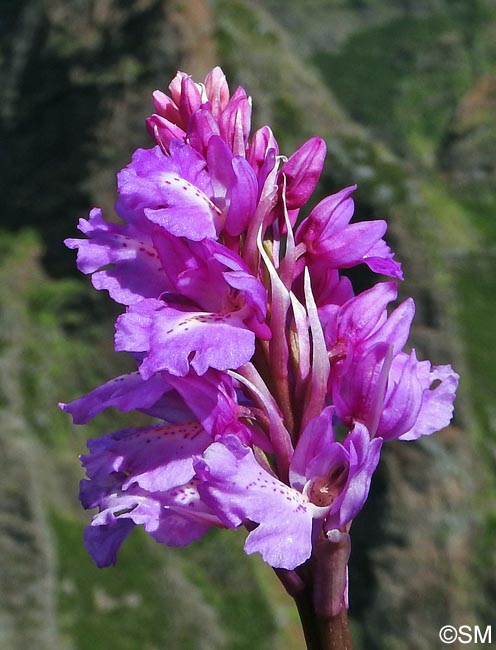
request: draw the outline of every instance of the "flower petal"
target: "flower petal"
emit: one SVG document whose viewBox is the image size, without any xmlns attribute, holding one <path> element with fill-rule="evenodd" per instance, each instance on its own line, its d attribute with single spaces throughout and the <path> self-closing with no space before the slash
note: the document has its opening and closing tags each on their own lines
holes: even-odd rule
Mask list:
<svg viewBox="0 0 496 650">
<path fill-rule="evenodd" d="M 333 504 L 329 515 L 326 520 L 325 525 L 326 530 L 338 529 L 348 525 L 362 509 L 368 495 L 372 476 L 379 462 L 382 443 L 382 438 L 370 439 L 370 435 L 366 427 L 357 422 L 343 443 L 343 447 L 348 451 L 349 465 L 348 480 L 342 492 Z"/>
<path fill-rule="evenodd" d="M 90 480 L 102 486 L 107 486 L 107 477 L 116 472 L 122 475 L 121 488 L 125 490 L 135 483 L 146 491 L 165 491 L 189 481 L 194 476 L 193 463 L 193 455 L 202 453 L 211 441 L 210 437 L 198 422 L 162 425 L 125 429 L 102 437 L 88 440 L 89 454 L 80 458 Z M 95 507 L 95 504 L 87 504 L 87 507 Z"/>
<path fill-rule="evenodd" d="M 280 170 L 280 175 L 284 174 L 286 178 L 286 193 L 285 197 L 287 209 L 290 210 L 301 207 L 308 200 L 316 185 L 321 174 L 326 153 L 326 146 L 324 141 L 320 138 L 316 137 L 312 137 L 297 149 L 295 153 L 283 164 Z"/>
<path fill-rule="evenodd" d="M 209 178 L 205 170 L 205 160 L 189 145 L 176 143 L 171 149 L 171 156 L 166 156 L 158 146 L 148 150 L 139 148 L 133 156 L 132 161 L 118 176 L 120 196 L 115 208 L 122 218 L 129 222 L 142 225 L 145 218 L 164 228 L 173 235 L 198 241 L 206 237 L 215 237 L 218 212 L 206 193 L 212 193 Z"/>
<path fill-rule="evenodd" d="M 129 519 L 118 519 L 114 517 L 110 511 L 106 511 L 104 517 L 100 517 L 97 523 L 86 527 L 84 534 L 84 544 L 88 552 L 99 568 L 115 565 L 119 548 L 134 528 L 134 523 Z"/>
<path fill-rule="evenodd" d="M 427 382 L 424 378 L 424 389 L 422 403 L 419 415 L 415 424 L 411 429 L 399 437 L 400 440 L 411 440 L 416 439 L 423 435 L 429 435 L 448 426 L 452 418 L 453 412 L 453 405 L 460 376 L 448 365 L 442 366 L 433 366 L 428 375 Z"/>
<path fill-rule="evenodd" d="M 101 210 L 93 209 L 90 213 L 89 220 L 80 219 L 79 228 L 89 239 L 66 239 L 65 244 L 72 249 L 78 248 L 77 264 L 80 271 L 86 274 L 92 273 L 92 284 L 98 290 L 108 290 L 111 297 L 117 302 L 128 305 L 149 297 L 155 297 L 171 288 L 167 277 L 162 271 L 160 261 L 150 238 L 151 228 L 137 232 L 128 225 L 124 226 L 107 222 L 102 217 Z M 100 271 L 97 270 L 110 265 L 110 267 Z"/>
<path fill-rule="evenodd" d="M 182 312 L 165 306 L 155 313 L 150 338 L 150 350 L 140 367 L 140 372 L 145 379 L 151 377 L 153 373 L 164 370 L 176 375 L 185 376 L 191 367 L 201 376 L 211 367 L 220 370 L 235 369 L 249 361 L 254 352 L 255 334 L 246 328 L 240 318 L 234 312 L 222 315 L 199 312 Z"/>
<path fill-rule="evenodd" d="M 115 407 L 121 411 L 126 412 L 136 409 L 147 409 L 151 407 L 167 392 L 171 390 L 170 386 L 162 376 L 158 374 L 145 381 L 137 371 L 113 379 L 98 387 L 86 395 L 66 404 L 60 404 L 61 409 L 71 414 L 75 424 L 84 424 L 88 422 L 96 415 L 108 407 Z"/>
<path fill-rule="evenodd" d="M 237 438 L 226 436 L 222 443 L 214 443 L 206 451 L 203 457 L 196 462 L 195 467 L 202 483 L 199 489 L 204 500 L 215 512 L 224 523 L 233 527 L 249 521 L 260 524 L 248 536 L 245 545 L 245 551 L 250 554 L 258 551 L 267 563 L 276 568 L 293 569 L 305 562 L 310 556 L 312 548 L 312 527 L 314 508 L 302 494 L 289 487 L 267 472 L 258 464 L 251 449 L 242 445 Z"/>
</svg>

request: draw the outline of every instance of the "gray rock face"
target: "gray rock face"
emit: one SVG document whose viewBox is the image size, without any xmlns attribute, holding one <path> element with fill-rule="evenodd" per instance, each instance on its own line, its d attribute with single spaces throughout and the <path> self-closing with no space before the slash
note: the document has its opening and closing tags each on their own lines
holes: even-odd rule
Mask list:
<svg viewBox="0 0 496 650">
<path fill-rule="evenodd" d="M 381 468 L 370 501 L 363 514 L 354 524 L 352 532 L 357 556 L 351 578 L 352 609 L 362 623 L 363 647 L 372 649 L 417 650 L 435 646 L 438 641 L 438 631 L 445 625 L 474 625 L 478 621 L 476 613 L 478 602 L 473 600 L 477 590 L 472 566 L 471 549 L 480 524 L 478 515 L 471 506 L 478 487 L 474 477 L 474 451 L 465 433 L 455 427 L 437 436 L 413 445 L 393 444 L 385 450 Z"/>
<path fill-rule="evenodd" d="M 45 500 L 46 471 L 48 466 L 46 451 L 35 438 L 30 425 L 24 416 L 25 400 L 22 389 L 25 341 L 29 327 L 24 306 L 19 298 L 34 267 L 26 259 L 23 271 L 18 272 L 13 265 L 14 258 L 2 251 L 0 262 L 0 326 L 1 336 L 0 359 L 0 647 L 9 650 L 28 647 L 45 650 L 61 647 L 57 632 L 56 595 L 56 553 L 48 519 Z"/>
<path fill-rule="evenodd" d="M 41 467 L 42 451 L 35 442 L 26 438 L 26 423 L 2 414 L 0 441 L 0 501 L 2 505 L 0 513 L 0 587 L 2 595 L 0 601 L 0 646 L 6 650 L 28 647 L 43 650 L 62 648 L 57 630 L 56 593 L 56 558 L 52 536 L 43 502 Z"/>
</svg>

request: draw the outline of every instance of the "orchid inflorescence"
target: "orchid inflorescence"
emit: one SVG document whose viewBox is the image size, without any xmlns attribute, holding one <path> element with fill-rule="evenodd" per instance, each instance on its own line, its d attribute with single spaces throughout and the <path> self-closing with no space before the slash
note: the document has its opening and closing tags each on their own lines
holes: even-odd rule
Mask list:
<svg viewBox="0 0 496 650">
<path fill-rule="evenodd" d="M 294 590 L 305 577 L 302 565 L 321 556 L 326 542 L 343 550 L 351 523 L 364 505 L 384 440 L 413 440 L 449 425 L 458 377 L 449 366 L 434 366 L 404 350 L 415 310 L 410 298 L 388 313 L 403 272 L 384 239 L 387 224 L 381 220 L 352 223 L 354 185 L 323 199 L 302 220 L 298 213 L 312 195 L 322 170 L 326 149 L 323 140 L 312 136 L 288 159 L 281 155 L 272 131 L 266 125 L 250 135 L 251 100 L 241 87 L 231 95 L 221 68 L 214 68 L 201 85 L 179 72 L 170 85 L 170 96 L 158 91 L 153 94 L 155 113 L 146 121 L 156 146 L 136 151 L 129 165 L 119 173 L 116 211 L 123 222 L 107 222 L 98 208 L 78 224 L 86 239 L 67 239 L 67 247 L 78 249 L 77 267 L 126 309 L 116 320 L 115 350 L 130 352 L 138 369 L 108 382 L 63 407 L 81 425 L 108 407 L 145 413 L 156 419 L 150 426 L 124 429 L 89 441 L 89 454 L 81 458 L 88 477 L 81 484 L 80 497 L 84 508 L 99 510 L 84 533 L 85 545 L 98 566 L 114 564 L 119 547 L 134 527 L 141 525 L 159 543 L 181 547 L 203 536 L 209 528 L 247 528 L 246 553 L 260 553 L 267 564 L 292 577 Z M 344 270 L 363 264 L 377 274 L 392 278 L 356 295 Z M 333 587 L 330 607 L 334 614 L 346 601 L 346 551 L 341 563 L 338 594 Z"/>
</svg>

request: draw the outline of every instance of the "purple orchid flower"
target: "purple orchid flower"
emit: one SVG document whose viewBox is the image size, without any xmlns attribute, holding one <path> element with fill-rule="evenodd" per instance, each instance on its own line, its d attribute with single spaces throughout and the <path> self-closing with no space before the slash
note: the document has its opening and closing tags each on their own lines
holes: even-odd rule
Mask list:
<svg viewBox="0 0 496 650">
<path fill-rule="evenodd" d="M 418 362 L 413 350 L 409 355 L 401 351 L 407 342 L 410 327 L 414 314 L 414 304 L 410 298 L 388 315 L 386 308 L 388 303 L 397 298 L 397 290 L 394 283 L 381 283 L 353 298 L 332 312 L 332 317 L 326 319 L 324 329 L 332 367 L 329 382 L 329 388 L 337 414 L 345 423 L 362 422 L 366 424 L 372 436 L 377 435 L 384 439 L 400 438 L 411 439 L 430 434 L 447 426 L 451 419 L 453 411 L 453 402 L 459 378 L 450 367 L 431 367 L 430 362 Z"/>
<path fill-rule="evenodd" d="M 410 298 L 391 310 L 403 272 L 385 240 L 386 223 L 381 220 L 352 223 L 354 185 L 322 200 L 301 220 L 300 213 L 316 185 L 324 165 L 325 142 L 313 136 L 286 160 L 269 126 L 263 126 L 250 136 L 251 101 L 242 87 L 231 94 L 223 72 L 215 67 L 200 85 L 180 71 L 165 92 L 154 91 L 154 113 L 146 123 L 157 146 L 138 150 L 118 177 L 117 213 L 122 223 L 106 222 L 97 208 L 78 224 L 85 238 L 66 240 L 67 247 L 77 250 L 77 267 L 126 309 L 116 321 L 115 350 L 130 352 L 138 370 L 114 379 L 62 407 L 78 423 L 85 423 L 105 409 L 136 410 L 156 419 L 150 426 L 120 431 L 89 442 L 89 454 L 81 458 L 88 477 L 80 484 L 83 507 L 99 509 L 85 533 L 85 544 L 99 567 L 114 563 L 121 544 L 135 526 L 142 526 L 158 542 L 172 546 L 186 545 L 202 536 L 210 527 L 247 528 L 246 553 L 261 553 L 305 611 L 331 622 L 344 640 L 351 524 L 365 503 L 384 440 L 412 440 L 449 425 L 459 376 L 448 366 L 434 366 L 405 351 L 415 308 Z M 360 264 L 393 279 L 356 294 L 351 281 L 341 271 Z M 321 626 L 309 627 L 310 618 L 304 621 L 308 638 L 320 635 Z M 345 433 L 337 440 L 333 422 Z"/>
<path fill-rule="evenodd" d="M 279 181 L 280 189 L 284 189 L 284 196 L 287 210 L 296 215 L 295 211 L 307 202 L 316 186 L 323 168 L 326 152 L 326 145 L 322 139 L 314 137 L 304 143 L 282 166 L 279 172 Z"/>
<path fill-rule="evenodd" d="M 248 535 L 245 546 L 246 553 L 259 552 L 265 561 L 275 568 L 294 569 L 310 558 L 314 540 L 324 531 L 346 528 L 362 507 L 368 493 L 371 477 L 378 463 L 382 440 L 377 438 L 372 441 L 364 425 L 357 425 L 343 443 L 335 442 L 332 427 L 332 409 L 328 408 L 307 425 L 298 442 L 290 466 L 290 485 L 285 484 L 258 463 L 251 449 L 231 435 L 207 448 L 202 458 L 194 463 L 200 480 L 199 489 L 203 499 L 227 526 L 233 526 L 258 524 Z"/>
<path fill-rule="evenodd" d="M 223 526 L 220 521 L 205 505 L 200 497 L 193 467 L 193 457 L 204 450 L 212 440 L 198 422 L 123 430 L 89 442 L 90 455 L 81 457 L 88 479 L 81 482 L 80 497 L 84 508 L 99 508 L 99 512 L 85 532 L 85 543 L 89 552 L 99 567 L 115 563 L 117 551 L 124 540 L 136 525 L 142 525 L 148 533 L 158 541 L 173 546 L 185 545 L 202 536 L 211 525 Z"/>
<path fill-rule="evenodd" d="M 173 389 L 165 378 L 164 374 L 157 373 L 145 382 L 137 371 L 113 379 L 98 387 L 86 395 L 77 399 L 70 403 L 63 403 L 59 405 L 63 410 L 71 414 L 75 424 L 85 424 L 106 408 L 114 407 L 123 412 L 127 412 L 139 409 L 143 410 L 150 409 Z"/>
<path fill-rule="evenodd" d="M 373 271 L 399 279 L 403 279 L 400 263 L 393 261 L 393 253 L 382 238 L 387 228 L 386 221 L 380 220 L 349 224 L 354 212 L 354 204 L 350 196 L 357 186 L 351 186 L 322 200 L 302 223 L 295 234 L 296 242 L 305 246 L 305 255 L 313 276 L 328 268 L 348 268 L 364 262 Z"/>
<path fill-rule="evenodd" d="M 119 303 L 129 305 L 149 297 L 154 297 L 172 288 L 167 276 L 163 273 L 159 257 L 155 249 L 152 238 L 153 227 L 138 229 L 131 224 L 122 225 L 107 222 L 103 219 L 101 209 L 92 209 L 88 220 L 80 219 L 78 229 L 89 238 L 87 239 L 68 238 L 65 242 L 70 249 L 78 249 L 77 264 L 80 271 L 86 274 L 92 274 L 92 283 L 97 290 L 107 290 L 112 298 Z"/>
<path fill-rule="evenodd" d="M 174 296 L 165 296 L 161 299 L 146 299 L 129 307 L 127 312 L 118 318 L 116 328 L 116 349 L 136 353 L 146 353 L 139 368 L 144 379 L 150 378 L 153 373 L 165 370 L 173 374 L 185 376 L 191 367 L 199 374 L 204 374 L 209 367 L 221 370 L 238 368 L 253 357 L 256 336 L 266 340 L 271 337 L 270 331 L 264 323 L 266 304 L 266 291 L 260 281 L 248 272 L 241 259 L 227 249 L 212 243 L 205 244 L 201 252 L 209 257 L 207 269 L 207 260 L 197 256 L 194 270 L 187 269 L 178 277 L 176 288 L 188 301 L 177 302 Z"/>
</svg>

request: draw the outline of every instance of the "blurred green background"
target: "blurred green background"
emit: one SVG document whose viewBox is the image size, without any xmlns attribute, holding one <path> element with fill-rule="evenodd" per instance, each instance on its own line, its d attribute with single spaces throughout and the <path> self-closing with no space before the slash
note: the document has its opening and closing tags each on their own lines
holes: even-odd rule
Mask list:
<svg viewBox="0 0 496 650">
<path fill-rule="evenodd" d="M 2 185 L 0 251 L 0 650 L 199 650 L 298 649 L 303 647 L 296 611 L 261 558 L 243 555 L 243 534 L 214 532 L 186 550 L 160 547 L 137 530 L 123 548 L 116 568 L 97 571 L 82 548 L 81 533 L 88 516 L 78 505 L 79 462 L 86 437 L 100 435 L 131 421 L 114 413 L 104 414 L 80 431 L 56 408 L 128 367 L 126 359 L 112 352 L 112 305 L 75 272 L 74 254 L 63 247 L 63 238 L 74 235 L 77 219 L 97 204 L 110 216 L 115 198 L 115 176 L 137 146 L 150 146 L 143 119 L 151 112 L 150 92 L 166 86 L 179 67 L 199 80 L 215 64 L 223 66 L 232 88 L 241 83 L 253 97 L 255 126 L 270 123 L 286 155 L 314 133 L 326 138 L 329 152 L 318 195 L 357 182 L 357 218 L 385 218 L 390 222 L 389 238 L 405 268 L 404 295 L 413 295 L 418 303 L 413 340 L 420 357 L 454 365 L 463 375 L 454 426 L 438 435 L 415 443 L 390 443 L 375 478 L 368 505 L 352 527 L 351 614 L 357 650 L 423 650 L 437 647 L 441 625 L 493 624 L 496 601 L 496 410 L 495 281 L 496 227 L 496 6 L 493 0 L 83 0 L 2 0 L 0 7 L 0 181 Z M 370 277 L 360 273 L 355 280 L 364 287 Z"/>
</svg>

